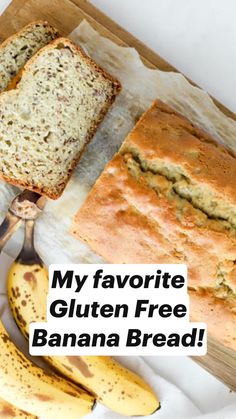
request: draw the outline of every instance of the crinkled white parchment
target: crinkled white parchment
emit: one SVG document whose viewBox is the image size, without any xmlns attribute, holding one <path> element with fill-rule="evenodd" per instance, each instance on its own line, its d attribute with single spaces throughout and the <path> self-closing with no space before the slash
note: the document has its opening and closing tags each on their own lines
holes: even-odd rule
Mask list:
<svg viewBox="0 0 236 419">
<path fill-rule="evenodd" d="M 91 187 L 107 163 L 120 146 L 122 142 L 143 111 L 147 109 L 154 99 L 158 98 L 167 103 L 213 135 L 216 139 L 229 147 L 236 152 L 236 122 L 224 115 L 214 104 L 207 93 L 200 89 L 192 86 L 181 74 L 150 69 L 143 64 L 136 50 L 132 48 L 122 47 L 103 37 L 89 25 L 87 21 L 83 21 L 71 34 L 71 39 L 83 47 L 86 51 L 96 62 L 121 81 L 123 89 L 84 154 L 73 177 L 69 183 L 62 197 L 56 201 L 49 201 L 42 216 L 37 222 L 36 235 L 36 247 L 45 263 L 95 263 L 101 261 L 88 247 L 71 236 L 69 232 L 73 216 L 81 205 Z M 2 220 L 7 207 L 17 190 L 1 181 L 0 186 L 0 216 Z M 14 257 L 21 246 L 23 233 L 21 229 L 7 246 L 6 251 Z"/>
</svg>

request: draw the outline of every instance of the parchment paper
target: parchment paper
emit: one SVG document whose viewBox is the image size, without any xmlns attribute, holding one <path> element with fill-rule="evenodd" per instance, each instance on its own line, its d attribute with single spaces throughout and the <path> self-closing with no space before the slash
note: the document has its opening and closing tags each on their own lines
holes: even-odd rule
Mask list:
<svg viewBox="0 0 236 419">
<path fill-rule="evenodd" d="M 144 66 L 138 54 L 134 49 L 118 46 L 100 35 L 84 20 L 73 32 L 70 38 L 84 48 L 87 53 L 98 63 L 121 81 L 123 88 L 121 93 L 90 144 L 87 148 L 75 172 L 62 197 L 56 201 L 49 201 L 42 216 L 37 222 L 36 235 L 36 248 L 46 264 L 55 263 L 96 263 L 102 260 L 91 252 L 88 247 L 70 235 L 69 230 L 73 216 L 81 205 L 90 189 L 106 164 L 117 150 L 128 133 L 144 110 L 146 110 L 155 98 L 159 98 L 173 107 L 194 122 L 212 134 L 216 139 L 229 147 L 236 152 L 236 122 L 221 113 L 206 93 L 198 88 L 194 87 L 180 74 L 149 69 Z M 17 189 L 1 181 L 0 186 L 0 218 L 2 219 L 7 208 Z M 10 255 L 15 256 L 21 246 L 23 231 L 21 229 L 4 250 Z"/>
</svg>

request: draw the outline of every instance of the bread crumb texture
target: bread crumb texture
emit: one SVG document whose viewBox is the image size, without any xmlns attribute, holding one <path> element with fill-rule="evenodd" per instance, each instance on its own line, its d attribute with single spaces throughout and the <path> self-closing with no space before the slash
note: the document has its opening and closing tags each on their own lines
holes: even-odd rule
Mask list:
<svg viewBox="0 0 236 419">
<path fill-rule="evenodd" d="M 15 89 L 0 94 L 0 176 L 9 182 L 38 192 L 54 199 L 61 195 L 85 145 L 91 137 L 100 121 L 104 116 L 119 90 L 121 86 L 101 69 L 70 41 L 64 38 L 59 38 L 39 51 L 25 66 L 20 80 Z"/>
<path fill-rule="evenodd" d="M 59 36 L 58 31 L 46 22 L 42 21 L 36 21 L 24 27 L 22 30 L 10 37 L 0 45 L 0 92 L 4 91 L 12 80 L 27 62 L 38 50 L 46 45 Z"/>
<path fill-rule="evenodd" d="M 194 126 L 186 119 L 161 102 L 155 102 L 151 108 L 145 113 L 99 178 L 84 204 L 76 216 L 72 228 L 72 233 L 90 245 L 94 251 L 111 263 L 186 263 L 188 267 L 188 281 L 191 298 L 191 316 L 194 321 L 207 321 L 209 332 L 226 345 L 236 349 L 236 191 L 235 187 L 236 173 L 236 159 L 230 152 L 212 140 L 206 133 Z M 217 322 L 223 325 L 217 330 Z"/>
</svg>

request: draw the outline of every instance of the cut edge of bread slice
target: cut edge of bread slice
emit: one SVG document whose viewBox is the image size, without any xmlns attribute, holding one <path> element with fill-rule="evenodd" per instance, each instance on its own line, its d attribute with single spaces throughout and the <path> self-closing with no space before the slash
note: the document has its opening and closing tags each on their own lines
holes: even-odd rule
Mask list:
<svg viewBox="0 0 236 419">
<path fill-rule="evenodd" d="M 1 54 L 5 54 L 9 53 L 8 48 L 13 47 L 11 48 L 16 49 L 15 41 L 19 41 L 25 37 L 31 34 L 33 35 L 35 31 L 39 27 L 44 27 L 48 33 L 46 34 L 49 39 L 44 42 L 41 40 L 39 47 L 37 48 L 31 44 L 28 44 L 26 48 L 24 45 L 25 53 L 27 53 L 31 48 L 30 55 L 23 65 L 24 66 L 28 60 L 32 58 L 39 50 L 60 36 L 59 31 L 45 20 L 36 20 L 31 22 L 22 28 L 18 31 L 7 38 L 0 44 L 0 58 Z M 4 88 L 0 88 L 0 93 L 8 89 L 9 84 L 11 84 L 13 76 L 10 74 L 8 78 L 9 79 Z M 22 71 L 21 70 L 23 66 L 18 66 L 17 71 Z M 9 66 L 9 63 L 5 62 L 5 64 Z M 3 71 L 7 71 L 6 67 Z M 18 50 L 19 55 L 21 50 Z M 10 57 L 12 59 L 12 53 Z M 33 40 L 35 43 L 36 39 Z M 51 39 L 49 38 L 51 34 Z"/>
<path fill-rule="evenodd" d="M 8 95 L 20 88 L 20 84 L 23 76 L 26 72 L 30 72 L 31 65 L 45 50 L 63 47 L 71 49 L 74 53 L 79 54 L 94 71 L 99 73 L 103 78 L 111 83 L 112 89 L 112 94 L 103 107 L 98 117 L 94 122 L 93 126 L 89 129 L 87 137 L 77 156 L 72 160 L 70 169 L 68 170 L 66 179 L 58 186 L 57 191 L 52 191 L 39 185 L 33 185 L 24 181 L 6 176 L 0 171 L 0 178 L 13 185 L 30 190 L 34 191 L 42 195 L 44 195 L 54 200 L 58 199 L 62 194 L 76 167 L 85 148 L 95 133 L 98 126 L 102 121 L 121 89 L 121 85 L 119 81 L 114 78 L 96 63 L 77 45 L 67 38 L 61 37 L 56 39 L 41 49 L 31 58 L 27 62 L 24 66 L 12 81 L 7 91 L 2 92 L 0 95 L 1 99 L 6 95 Z"/>
</svg>

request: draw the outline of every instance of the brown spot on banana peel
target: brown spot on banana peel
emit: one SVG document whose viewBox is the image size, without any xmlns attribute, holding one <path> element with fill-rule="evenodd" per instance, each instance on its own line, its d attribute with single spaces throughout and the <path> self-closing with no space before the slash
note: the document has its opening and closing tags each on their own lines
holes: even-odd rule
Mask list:
<svg viewBox="0 0 236 419">
<path fill-rule="evenodd" d="M 25 272 L 23 276 L 23 277 L 27 282 L 31 283 L 33 291 L 36 287 L 37 283 L 37 279 L 33 273 L 31 272 Z"/>
<path fill-rule="evenodd" d="M 6 418 L 10 419 L 15 417 L 16 415 L 16 414 L 14 410 L 11 406 L 6 406 L 8 405 L 4 406 L 0 412 L 0 418 Z"/>
<path fill-rule="evenodd" d="M 24 328 L 27 324 L 26 322 L 20 313 L 18 308 L 16 306 L 15 309 L 15 313 L 17 320 L 17 321 L 20 325 L 21 323 Z"/>
<path fill-rule="evenodd" d="M 65 393 L 74 397 L 78 396 L 76 395 L 78 394 L 71 392 L 73 391 L 65 391 Z M 77 386 L 77 388 L 78 388 L 78 387 Z"/>
<path fill-rule="evenodd" d="M 76 356 L 67 356 L 67 358 L 70 364 L 78 369 L 84 377 L 89 378 L 93 377 L 93 375 L 89 369 L 88 365 L 80 358 L 82 357 Z"/>
<path fill-rule="evenodd" d="M 14 288 L 12 286 L 11 291 L 13 296 L 16 300 L 19 296 L 20 297 L 19 287 L 18 289 L 18 287 Z"/>
<path fill-rule="evenodd" d="M 20 360 L 20 361 L 22 364 L 23 366 L 24 364 L 27 365 L 28 363 L 28 361 L 21 352 L 20 352 L 18 349 L 14 351 L 15 355 L 17 355 Z"/>
<path fill-rule="evenodd" d="M 3 342 L 6 344 L 6 343 L 11 342 L 10 338 L 7 334 L 3 334 L 2 337 Z"/>
<path fill-rule="evenodd" d="M 38 393 L 33 393 L 33 397 L 34 395 L 38 400 L 46 402 L 54 400 L 53 399 L 53 398 L 47 395 Z"/>
</svg>

